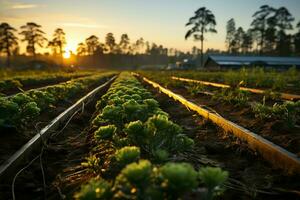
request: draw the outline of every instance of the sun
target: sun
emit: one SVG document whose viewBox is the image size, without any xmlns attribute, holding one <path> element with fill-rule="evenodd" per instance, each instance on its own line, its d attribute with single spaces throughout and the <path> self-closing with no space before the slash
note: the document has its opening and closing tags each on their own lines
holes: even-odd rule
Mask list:
<svg viewBox="0 0 300 200">
<path fill-rule="evenodd" d="M 69 59 L 71 56 L 71 54 L 69 50 L 66 50 L 63 54 L 63 58 L 65 59 Z"/>
<path fill-rule="evenodd" d="M 72 44 L 74 43 L 69 43 L 65 48 L 65 52 L 63 54 L 63 58 L 65 59 L 69 59 L 70 58 L 72 53 L 76 51 L 76 46 Z"/>
</svg>

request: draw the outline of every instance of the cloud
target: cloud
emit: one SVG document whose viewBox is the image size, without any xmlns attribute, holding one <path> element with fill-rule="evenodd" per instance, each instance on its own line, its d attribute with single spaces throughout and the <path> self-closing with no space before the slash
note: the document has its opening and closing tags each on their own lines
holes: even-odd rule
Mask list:
<svg viewBox="0 0 300 200">
<path fill-rule="evenodd" d="M 0 21 L 9 22 L 23 21 L 25 19 L 17 16 L 11 15 L 7 15 L 5 16 L 0 16 Z"/>
<path fill-rule="evenodd" d="M 36 4 L 29 4 L 21 3 L 17 3 L 13 5 L 12 4 L 11 9 L 24 9 L 35 8 L 39 6 Z"/>
<path fill-rule="evenodd" d="M 68 27 L 72 27 L 85 28 L 107 28 L 107 26 L 94 24 L 90 24 L 76 23 L 60 23 L 59 25 Z"/>
</svg>

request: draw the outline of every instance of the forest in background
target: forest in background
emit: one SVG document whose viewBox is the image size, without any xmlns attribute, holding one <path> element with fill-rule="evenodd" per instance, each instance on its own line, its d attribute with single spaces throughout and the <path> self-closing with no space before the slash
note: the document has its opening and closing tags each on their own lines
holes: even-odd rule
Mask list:
<svg viewBox="0 0 300 200">
<path fill-rule="evenodd" d="M 262 5 L 252 16 L 253 20 L 248 29 L 241 28 L 235 23 L 235 19 L 231 18 L 227 23 L 225 45 L 227 50 L 212 49 L 208 49 L 204 52 L 205 33 L 218 33 L 215 29 L 217 21 L 213 13 L 209 10 L 203 7 L 195 11 L 195 16 L 190 18 L 186 26 L 194 25 L 187 33 L 185 37 L 187 40 L 190 36 L 196 41 L 201 41 L 201 48 L 193 46 L 191 51 L 184 52 L 175 48 L 167 48 L 162 45 L 147 41 L 142 37 L 135 41 L 131 40 L 128 34 L 125 33 L 121 35 L 120 39 L 116 39 L 113 33 L 107 33 L 104 41 L 100 41 L 99 37 L 95 35 L 90 36 L 78 44 L 76 52 L 70 52 L 65 49 L 66 45 L 66 34 L 62 28 L 57 28 L 54 32 L 52 38 L 46 38 L 41 25 L 33 22 L 29 22 L 19 28 L 21 32 L 9 24 L 4 22 L 0 24 L 0 67 L 28 67 L 33 65 L 47 63 L 51 65 L 72 65 L 76 66 L 105 68 L 121 66 L 134 68 L 139 66 L 148 65 L 164 65 L 187 59 L 193 59 L 198 58 L 203 61 L 203 54 L 255 55 L 282 56 L 300 56 L 300 21 L 294 26 L 295 19 L 286 7 L 275 8 L 267 5 Z M 20 44 L 25 42 L 26 48 L 26 52 L 20 52 Z M 47 53 L 40 53 L 40 49 L 46 49 Z M 68 59 L 64 58 L 64 54 L 68 54 Z"/>
</svg>

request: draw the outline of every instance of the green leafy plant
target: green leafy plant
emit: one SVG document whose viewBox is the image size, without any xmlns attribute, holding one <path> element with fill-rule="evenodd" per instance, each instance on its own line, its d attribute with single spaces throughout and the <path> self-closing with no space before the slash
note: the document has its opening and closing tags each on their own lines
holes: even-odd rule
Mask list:
<svg viewBox="0 0 300 200">
<path fill-rule="evenodd" d="M 33 100 L 28 96 L 24 94 L 18 94 L 16 95 L 10 99 L 6 98 L 0 98 L 0 112 L 1 110 L 0 119 L 0 126 L 4 127 L 8 126 L 12 126 L 20 128 L 24 126 L 27 122 L 34 120 L 40 113 L 41 110 Z"/>
<path fill-rule="evenodd" d="M 151 155 L 159 160 L 162 158 L 157 152 L 163 150 L 165 155 L 169 155 L 169 151 L 173 153 L 178 152 L 185 151 L 192 148 L 194 143 L 192 139 L 191 139 L 182 134 L 182 129 L 178 125 L 173 123 L 174 122 L 169 121 L 167 117 L 163 115 L 155 115 L 149 118 L 145 123 L 138 121 L 132 122 L 125 126 L 124 132 L 127 133 L 129 140 L 132 144 L 140 147 Z"/>
<path fill-rule="evenodd" d="M 123 128 L 125 124 L 137 120 L 146 121 L 147 119 L 155 114 L 159 114 L 167 116 L 167 114 L 160 109 L 157 101 L 151 98 L 150 93 L 142 87 L 140 83 L 134 78 L 125 73 L 120 75 L 118 79 L 113 83 L 111 87 L 106 94 L 102 96 L 101 100 L 97 104 L 97 109 L 102 109 L 101 114 L 97 116 L 93 122 L 94 125 L 98 126 L 107 123 L 114 124 L 119 128 Z"/>
<path fill-rule="evenodd" d="M 115 157 L 118 163 L 122 166 L 126 166 L 126 165 L 139 160 L 140 156 L 140 149 L 138 147 L 132 146 L 127 146 L 120 149 L 115 152 Z"/>
<path fill-rule="evenodd" d="M 265 119 L 269 119 L 278 120 L 283 122 L 290 128 L 292 128 L 299 122 L 300 118 L 300 101 L 294 102 L 286 101 L 282 104 L 278 104 L 276 103 L 271 107 L 260 103 L 256 103 L 252 105 L 252 110 L 257 118 L 259 118 L 263 120 Z"/>
<path fill-rule="evenodd" d="M 92 124 L 97 127 L 102 126 L 106 124 L 107 124 L 107 120 L 103 119 L 102 115 L 98 115 L 93 119 Z"/>
<path fill-rule="evenodd" d="M 101 170 L 100 162 L 100 158 L 99 158 L 95 155 L 90 155 L 90 156 L 86 158 L 86 162 L 82 162 L 81 165 L 84 167 L 89 168 L 87 169 L 93 173 L 95 173 L 99 172 L 100 168 Z"/>
<path fill-rule="evenodd" d="M 145 105 L 137 103 L 135 100 L 130 100 L 122 104 L 123 110 L 124 108 L 125 117 L 125 121 L 127 122 L 134 121 L 138 119 L 141 119 L 142 121 L 146 120 L 148 116 L 147 107 Z"/>
<path fill-rule="evenodd" d="M 54 103 L 56 102 L 56 101 L 55 97 L 47 92 L 43 91 L 38 91 L 34 90 L 29 92 L 30 97 L 37 103 L 38 107 L 44 110 L 48 108 Z"/>
<path fill-rule="evenodd" d="M 197 95 L 204 91 L 205 91 L 205 89 L 204 85 L 198 84 L 191 84 L 187 86 L 186 87 L 186 88 L 189 94 L 193 95 L 191 96 L 195 96 Z"/>
<path fill-rule="evenodd" d="M 0 127 L 15 127 L 19 133 L 28 127 L 29 122 L 35 121 L 40 114 L 42 112 L 53 107 L 52 105 L 59 102 L 60 100 L 64 100 L 70 96 L 73 96 L 83 91 L 90 86 L 102 79 L 106 76 L 111 76 L 113 73 L 103 73 L 103 74 L 80 78 L 69 81 L 65 83 L 49 86 L 40 90 L 30 90 L 23 93 L 19 93 L 10 97 L 4 98 L 0 97 L 0 111 L 2 112 L 0 115 Z M 28 79 L 29 83 L 32 79 Z"/>
<path fill-rule="evenodd" d="M 243 106 L 247 104 L 249 99 L 249 93 L 248 91 L 244 91 L 237 88 L 236 89 L 226 88 L 224 89 L 222 89 L 220 93 L 217 93 L 213 96 L 211 97 L 214 99 L 221 100 L 228 103 L 233 104 L 236 106 Z"/>
<path fill-rule="evenodd" d="M 264 94 L 263 92 L 264 97 L 263 97 L 265 102 L 266 99 L 271 99 L 276 100 L 280 99 L 280 95 L 281 97 L 280 93 L 276 92 L 274 92 L 271 90 L 264 90 Z"/>
<path fill-rule="evenodd" d="M 198 186 L 197 175 L 197 173 L 191 165 L 186 163 L 167 163 L 159 169 L 159 178 L 161 181 L 161 185 L 162 189 L 166 191 L 167 194 L 170 199 L 176 199 L 179 197 L 184 195 L 185 193 L 190 191 Z"/>
<path fill-rule="evenodd" d="M 228 172 L 221 170 L 223 169 L 218 168 L 208 167 L 203 167 L 205 168 L 201 168 L 199 172 L 199 177 L 200 179 L 204 184 L 207 188 L 207 191 L 205 195 L 205 199 L 210 200 L 215 196 L 221 192 L 222 192 L 222 184 L 227 180 L 228 176 Z"/>
<path fill-rule="evenodd" d="M 15 78 L 16 79 L 9 79 L 1 81 L 0 82 L 0 91 L 4 91 L 4 92 L 11 89 L 16 89 L 16 88 L 22 91 L 22 89 L 21 89 L 23 86 L 21 82 Z"/>
<path fill-rule="evenodd" d="M 28 95 L 23 93 L 19 93 L 15 95 L 8 100 L 10 100 L 16 103 L 20 106 L 22 106 L 22 105 L 33 101 L 33 99 Z"/>
<path fill-rule="evenodd" d="M 138 146 L 142 146 L 143 144 L 148 142 L 147 130 L 145 129 L 144 124 L 144 123 L 139 120 L 137 121 L 131 122 L 125 126 L 124 132 L 127 134 L 129 141 L 133 144 L 138 144 L 139 142 L 143 142 Z"/>
<path fill-rule="evenodd" d="M 157 149 L 154 153 L 153 155 L 156 161 L 159 162 L 163 162 L 167 161 L 170 155 L 169 155 L 168 151 L 161 149 Z"/>
<path fill-rule="evenodd" d="M 155 115 L 147 120 L 147 122 L 145 122 L 145 127 L 148 133 L 149 142 L 148 147 L 149 151 L 153 154 L 159 149 L 162 149 L 168 152 L 181 152 L 192 148 L 193 146 L 193 142 L 187 138 L 188 137 L 184 135 L 183 136 L 181 127 L 169 120 L 166 116 L 162 115 Z M 185 142 L 188 141 L 190 142 Z"/>
<path fill-rule="evenodd" d="M 151 96 L 141 85 L 138 81 L 127 73 L 122 73 L 113 84 L 106 94 L 102 96 L 97 105 L 97 110 L 98 114 L 93 121 L 93 126 L 100 126 L 94 136 L 101 139 L 105 138 L 110 139 L 109 143 L 114 149 L 122 147 L 114 152 L 114 156 L 106 155 L 104 157 L 103 163 L 109 163 L 108 168 L 103 174 L 104 177 L 111 177 L 113 185 L 110 191 L 112 199 L 156 199 L 160 200 L 169 199 L 179 199 L 184 195 L 194 190 L 198 186 L 199 180 L 198 173 L 191 165 L 184 163 L 170 163 L 163 165 L 167 161 L 172 159 L 168 156 L 193 148 L 194 141 L 183 134 L 182 128 L 168 119 L 168 114 L 161 110 L 157 101 L 151 98 Z M 157 164 L 162 164 L 162 166 L 152 166 L 151 162 L 147 160 L 138 160 L 143 156 L 150 159 Z M 113 130 L 104 125 L 110 124 L 114 126 Z M 212 192 L 220 191 L 215 188 Z M 97 151 L 97 145 L 93 150 Z M 120 167 L 124 168 L 119 172 Z M 103 129 L 104 126 L 109 129 Z"/>
<path fill-rule="evenodd" d="M 14 119 L 15 119 L 17 114 L 19 110 L 19 108 L 18 104 L 9 100 L 5 98 L 0 97 L 0 127 L 4 127 L 13 126 L 14 124 Z"/>
<path fill-rule="evenodd" d="M 92 73 L 83 71 L 70 73 L 69 72 L 61 71 L 55 72 L 51 71 L 31 70 L 23 70 L 19 71 L 13 70 L 5 71 L 5 70 L 1 70 L 0 74 L 1 73 L 0 77 L 3 79 L 0 82 L 0 91 L 2 91 L 5 93 L 9 90 L 16 90 L 18 89 L 23 92 L 22 87 L 24 86 L 28 86 L 32 87 L 44 84 L 52 84 L 56 82 L 61 82 L 66 81 L 72 78 L 77 78 L 92 75 Z M 6 71 L 2 74 L 1 72 Z"/>
<path fill-rule="evenodd" d="M 88 184 L 86 184 L 82 186 L 80 191 L 74 195 L 74 198 L 78 200 L 94 200 L 99 199 L 106 200 L 111 199 L 112 194 L 111 193 L 111 184 L 108 182 L 102 179 L 91 179 Z"/>
<path fill-rule="evenodd" d="M 123 118 L 124 114 L 123 110 L 121 106 L 108 105 L 103 108 L 102 113 L 101 115 L 103 119 L 107 120 L 109 122 L 114 124 L 119 127 L 122 127 L 123 123 Z"/>
<path fill-rule="evenodd" d="M 147 189 L 151 184 L 152 165 L 149 161 L 145 160 L 141 160 L 137 163 L 132 163 L 126 166 L 120 173 L 116 178 L 114 187 L 113 188 L 114 194 L 115 192 L 114 198 L 119 199 L 121 199 L 127 197 L 132 198 L 137 197 L 135 198 L 140 199 L 145 198 L 145 193 Z"/>
<path fill-rule="evenodd" d="M 159 109 L 159 104 L 156 100 L 151 98 L 152 99 L 147 99 L 143 100 L 143 103 L 147 105 L 148 112 L 149 111 L 154 111 Z"/>
<path fill-rule="evenodd" d="M 116 132 L 117 131 L 117 127 L 114 125 L 108 125 L 106 126 L 102 126 L 98 128 L 99 129 L 95 131 L 94 136 L 97 140 L 104 139 L 111 139 Z"/>
<path fill-rule="evenodd" d="M 22 106 L 20 111 L 19 112 L 19 119 L 22 121 L 26 121 L 33 120 L 35 118 L 39 115 L 41 109 L 39 108 L 35 102 L 29 102 Z"/>
</svg>

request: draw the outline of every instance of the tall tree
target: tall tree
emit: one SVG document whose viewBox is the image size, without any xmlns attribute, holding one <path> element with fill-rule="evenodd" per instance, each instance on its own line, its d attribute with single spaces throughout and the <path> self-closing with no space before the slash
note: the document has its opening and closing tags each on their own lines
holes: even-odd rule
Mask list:
<svg viewBox="0 0 300 200">
<path fill-rule="evenodd" d="M 209 10 L 204 7 L 201 7 L 196 11 L 194 16 L 190 18 L 186 26 L 193 26 L 187 32 L 185 36 L 185 39 L 187 39 L 192 36 L 193 36 L 195 41 L 200 40 L 201 44 L 201 68 L 203 65 L 203 50 L 204 34 L 208 32 L 215 33 L 217 32 L 215 28 L 216 24 L 216 22 L 214 14 Z"/>
<path fill-rule="evenodd" d="M 233 48 L 235 44 L 234 45 L 234 40 L 236 31 L 236 27 L 235 22 L 233 18 L 232 18 L 227 22 L 226 29 L 226 39 L 225 41 L 227 48 L 228 53 L 232 53 L 232 48 Z"/>
<path fill-rule="evenodd" d="M 281 56 L 287 56 L 291 55 L 292 51 L 292 35 L 288 34 L 284 33 L 286 32 L 279 31 L 277 35 L 278 39 L 277 40 L 276 49 L 276 53 Z"/>
<path fill-rule="evenodd" d="M 276 24 L 279 30 L 278 29 L 277 40 L 276 49 L 280 56 L 281 55 L 288 55 L 291 51 L 291 36 L 286 33 L 287 30 L 292 30 L 293 28 L 292 23 L 294 20 L 294 18 L 288 10 L 284 7 L 280 7 L 280 8 L 276 10 L 274 18 L 275 18 Z"/>
<path fill-rule="evenodd" d="M 234 35 L 235 46 L 233 48 L 235 49 L 234 52 L 242 52 L 242 46 L 245 33 L 242 27 L 239 27 L 236 31 L 236 33 Z"/>
<path fill-rule="evenodd" d="M 54 31 L 53 38 L 48 44 L 48 46 L 50 46 L 53 50 L 54 53 L 56 54 L 56 53 L 60 54 L 61 58 L 64 52 L 64 49 L 63 49 L 66 43 L 65 33 L 62 28 L 58 28 Z"/>
<path fill-rule="evenodd" d="M 150 45 L 149 41 L 146 41 L 145 44 L 146 49 L 145 52 L 147 54 L 149 54 L 150 50 Z"/>
<path fill-rule="evenodd" d="M 16 29 L 12 27 L 7 23 L 1 23 L 0 26 L 0 51 L 1 53 L 5 53 L 6 55 L 7 61 L 6 59 L 7 65 L 7 67 L 10 67 L 10 58 L 14 51 L 18 49 L 18 40 L 14 33 L 15 31 L 16 33 Z"/>
<path fill-rule="evenodd" d="M 26 46 L 27 53 L 28 53 L 34 56 L 36 55 L 36 45 L 40 46 L 38 47 L 43 47 L 44 42 L 48 40 L 44 37 L 44 33 L 45 34 L 41 29 L 41 25 L 39 25 L 33 22 L 29 22 L 25 25 L 21 26 L 22 31 L 23 30 L 20 34 L 24 36 L 25 37 L 21 40 L 27 42 L 27 48 Z"/>
<path fill-rule="evenodd" d="M 130 40 L 127 34 L 122 34 L 121 37 L 119 44 L 120 49 L 123 54 L 127 54 L 128 53 L 128 49 L 130 44 Z"/>
<path fill-rule="evenodd" d="M 86 39 L 86 41 L 87 51 L 89 55 L 94 55 L 100 43 L 99 42 L 99 38 L 97 36 L 93 35 L 92 35 Z"/>
<path fill-rule="evenodd" d="M 264 6 L 261 6 L 259 11 L 255 12 L 252 17 L 254 17 L 254 19 L 251 24 L 253 32 L 254 31 L 258 33 L 256 34 L 255 34 L 259 43 L 258 45 L 260 46 L 260 54 L 264 53 L 263 52 L 265 41 L 268 18 L 271 16 L 269 15 L 275 14 L 275 9 L 267 5 L 262 5 Z"/>
<path fill-rule="evenodd" d="M 163 45 L 159 45 L 158 48 L 158 54 L 161 55 L 167 55 L 168 53 L 168 48 L 163 47 Z"/>
<path fill-rule="evenodd" d="M 85 44 L 82 42 L 77 45 L 77 49 L 76 52 L 77 50 L 77 55 L 82 56 L 87 54 L 87 48 L 86 44 Z"/>
<path fill-rule="evenodd" d="M 264 52 L 267 54 L 274 54 L 275 50 L 276 42 L 276 35 L 277 31 L 276 28 L 277 22 L 273 15 L 272 17 L 268 18 L 267 21 L 267 27 L 265 33 L 265 39 Z"/>
<path fill-rule="evenodd" d="M 248 29 L 247 32 L 245 32 L 243 36 L 242 47 L 241 45 L 242 49 L 242 52 L 245 53 L 249 53 L 251 51 L 253 43 L 253 39 L 252 30 L 250 29 Z"/>
<path fill-rule="evenodd" d="M 299 21 L 296 27 L 298 28 L 298 32 L 294 35 L 294 47 L 296 55 L 300 55 L 300 23 Z"/>
<path fill-rule="evenodd" d="M 105 43 L 108 48 L 109 53 L 113 53 L 115 49 L 116 45 L 116 43 L 113 33 L 108 33 L 105 38 Z"/>
<path fill-rule="evenodd" d="M 145 42 L 143 38 L 139 38 L 136 42 L 135 44 L 136 52 L 137 53 L 139 54 L 144 52 Z"/>
<path fill-rule="evenodd" d="M 157 44 L 153 43 L 152 44 L 150 48 L 149 47 L 149 52 L 147 52 L 151 55 L 158 55 L 159 53 L 159 49 Z"/>
<path fill-rule="evenodd" d="M 95 53 L 95 54 L 99 55 L 103 55 L 105 51 L 107 51 L 106 47 L 104 43 L 99 43 L 99 45 L 98 45 L 96 50 Z"/>
<path fill-rule="evenodd" d="M 288 9 L 284 7 L 280 7 L 280 8 L 276 10 L 275 14 L 274 18 L 275 17 L 279 30 L 284 31 L 288 30 L 292 30 L 293 28 L 292 23 L 295 19 L 294 18 L 291 14 Z"/>
</svg>

